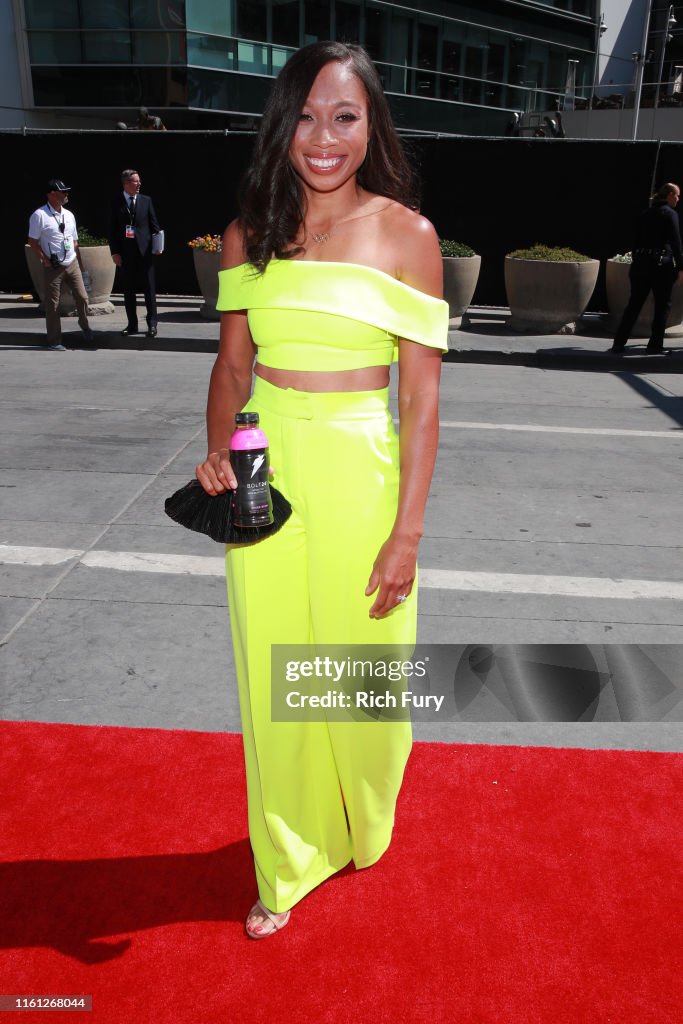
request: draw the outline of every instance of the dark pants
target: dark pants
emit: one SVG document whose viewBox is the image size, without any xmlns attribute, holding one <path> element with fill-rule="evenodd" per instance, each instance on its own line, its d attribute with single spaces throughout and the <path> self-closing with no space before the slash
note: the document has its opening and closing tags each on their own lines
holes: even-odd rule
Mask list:
<svg viewBox="0 0 683 1024">
<path fill-rule="evenodd" d="M 630 333 L 651 290 L 654 300 L 654 314 L 648 346 L 651 350 L 662 349 L 666 324 L 671 305 L 672 290 L 677 277 L 677 272 L 672 260 L 667 260 L 660 267 L 654 259 L 635 259 L 630 270 L 630 283 L 631 287 L 630 298 L 614 337 L 614 344 L 616 348 L 624 347 L 629 338 Z"/>
<path fill-rule="evenodd" d="M 138 282 L 142 281 L 143 286 L 148 328 L 157 328 L 157 315 L 155 273 L 151 250 L 142 255 L 135 240 L 127 240 L 124 244 L 121 254 L 122 262 L 120 267 L 125 306 L 129 327 L 137 329 L 137 290 Z"/>
</svg>

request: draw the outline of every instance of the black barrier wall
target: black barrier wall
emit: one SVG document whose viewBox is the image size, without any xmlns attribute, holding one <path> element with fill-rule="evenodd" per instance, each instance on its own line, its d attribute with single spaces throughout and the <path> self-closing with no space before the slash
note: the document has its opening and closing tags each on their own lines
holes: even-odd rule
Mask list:
<svg viewBox="0 0 683 1024">
<path fill-rule="evenodd" d="M 0 291 L 32 291 L 23 251 L 30 213 L 45 200 L 45 183 L 54 175 L 72 187 L 69 204 L 79 226 L 85 225 L 93 234 L 107 237 L 110 205 L 121 190 L 120 173 L 126 167 L 140 171 L 143 192 L 151 196 L 166 236 L 166 251 L 156 262 L 158 292 L 174 294 L 199 294 L 188 241 L 199 234 L 220 233 L 235 215 L 238 182 L 253 142 L 253 136 L 226 136 L 221 133 L 133 133 L 113 132 L 2 134 L 2 151 L 12 168 L 13 183 L 11 202 L 5 203 L 10 243 L 0 254 Z M 121 291 L 118 277 L 114 289 Z"/>
<path fill-rule="evenodd" d="M 510 250 L 538 242 L 572 247 L 602 261 L 631 247 L 634 219 L 647 202 L 652 182 L 683 181 L 683 143 L 461 137 L 412 140 L 409 145 L 423 182 L 423 212 L 432 220 L 441 236 L 469 243 L 482 257 L 482 270 L 474 302 L 483 305 L 505 305 L 503 258 Z M 70 204 L 79 224 L 95 234 L 106 235 L 109 208 L 120 187 L 119 172 L 128 166 L 141 172 L 142 191 L 152 196 L 166 235 L 166 252 L 157 262 L 158 291 L 175 294 L 198 294 L 188 241 L 197 234 L 220 233 L 235 214 L 237 186 L 254 141 L 252 136 L 192 132 L 131 133 L 113 132 L 1 133 L 4 164 L 12 180 L 6 185 L 4 246 L 0 247 L 0 291 L 22 293 L 32 289 L 23 251 L 30 213 L 43 202 L 46 180 L 55 175 L 73 187 Z M 590 308 L 605 309 L 604 266 Z"/>
</svg>

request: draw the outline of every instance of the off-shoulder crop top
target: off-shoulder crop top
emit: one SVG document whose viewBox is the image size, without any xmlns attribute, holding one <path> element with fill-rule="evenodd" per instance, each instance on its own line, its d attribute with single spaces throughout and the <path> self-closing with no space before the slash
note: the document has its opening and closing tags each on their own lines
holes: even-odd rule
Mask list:
<svg viewBox="0 0 683 1024">
<path fill-rule="evenodd" d="M 398 337 L 447 351 L 448 304 L 422 292 L 374 268 L 350 263 L 271 259 L 262 275 L 250 263 L 219 271 L 219 296 L 216 308 L 222 311 L 247 310 L 250 332 L 258 350 L 257 359 L 262 365 L 282 370 L 339 371 L 389 364 L 396 358 Z"/>
</svg>

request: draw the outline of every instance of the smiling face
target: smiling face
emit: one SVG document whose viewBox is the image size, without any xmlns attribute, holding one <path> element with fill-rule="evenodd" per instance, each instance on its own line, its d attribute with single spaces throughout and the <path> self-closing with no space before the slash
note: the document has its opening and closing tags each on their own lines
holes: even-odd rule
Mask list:
<svg viewBox="0 0 683 1024">
<path fill-rule="evenodd" d="M 304 184 L 318 192 L 332 192 L 353 178 L 365 158 L 369 135 L 369 115 L 367 94 L 363 85 L 349 65 L 334 61 L 324 66 L 317 76 L 305 103 L 289 151 L 291 165 Z"/>
</svg>

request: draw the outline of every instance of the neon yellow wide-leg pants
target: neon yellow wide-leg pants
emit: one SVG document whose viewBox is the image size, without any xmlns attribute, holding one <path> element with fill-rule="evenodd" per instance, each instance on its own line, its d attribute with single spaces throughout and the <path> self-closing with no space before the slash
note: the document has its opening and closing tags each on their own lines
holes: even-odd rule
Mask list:
<svg viewBox="0 0 683 1024">
<path fill-rule="evenodd" d="M 278 533 L 252 546 L 228 547 L 226 558 L 228 593 L 244 741 L 250 832 L 260 898 L 271 911 L 283 912 L 352 859 L 359 869 L 377 861 L 390 844 L 395 806 L 411 744 L 410 722 L 271 721 L 271 644 L 415 644 L 416 592 L 381 621 L 367 615 L 376 595 L 364 596 L 374 561 L 394 522 L 398 493 L 398 439 L 389 413 L 387 391 L 321 394 L 277 388 L 257 377 L 253 396 L 245 408 L 257 410 L 268 439 L 275 486 L 292 502 L 293 515 Z"/>
</svg>

